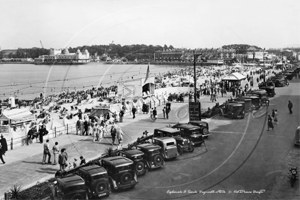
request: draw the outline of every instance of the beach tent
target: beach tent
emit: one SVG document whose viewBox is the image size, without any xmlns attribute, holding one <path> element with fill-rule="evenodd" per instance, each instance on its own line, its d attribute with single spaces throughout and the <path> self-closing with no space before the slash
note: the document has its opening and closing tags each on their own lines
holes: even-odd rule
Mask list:
<svg viewBox="0 0 300 200">
<path fill-rule="evenodd" d="M 95 116 L 100 117 L 100 115 L 104 115 L 103 116 L 107 114 L 107 113 L 111 113 L 110 108 L 109 106 L 100 106 L 93 108 L 90 114 L 90 116 Z"/>
<path fill-rule="evenodd" d="M 227 81 L 239 81 L 247 79 L 245 78 L 247 77 L 239 73 L 235 72 L 233 73 L 232 73 L 229 75 L 223 78 L 222 79 L 222 80 Z"/>
<path fill-rule="evenodd" d="M 20 125 L 20 126 L 24 124 L 22 123 L 30 122 L 35 120 L 35 116 L 27 109 L 15 109 L 11 110 L 5 110 L 3 111 L 1 116 L 0 117 L 0 132 L 9 132 L 11 126 L 14 125 L 12 126 Z"/>
</svg>

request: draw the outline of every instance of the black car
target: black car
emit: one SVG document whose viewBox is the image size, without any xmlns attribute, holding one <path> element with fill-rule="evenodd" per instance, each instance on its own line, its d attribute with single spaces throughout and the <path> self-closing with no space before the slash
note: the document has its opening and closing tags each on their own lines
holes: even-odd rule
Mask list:
<svg viewBox="0 0 300 200">
<path fill-rule="evenodd" d="M 144 152 L 141 151 L 136 149 L 132 149 L 130 150 L 123 150 L 119 151 L 119 155 L 124 157 L 128 158 L 134 162 L 135 170 L 135 171 L 138 176 L 141 175 L 145 175 L 147 171 L 147 166 L 145 158 L 145 156 Z"/>
<path fill-rule="evenodd" d="M 86 199 L 87 195 L 86 186 L 85 187 L 85 182 L 80 176 L 76 175 L 71 175 L 73 176 L 69 176 L 61 178 L 57 178 L 57 180 L 55 183 L 54 190 L 54 194 L 51 195 L 55 198 L 53 199 L 61 199 L 70 200 L 68 199 L 74 200 L 79 199 L 81 200 Z"/>
<path fill-rule="evenodd" d="M 209 126 L 208 122 L 202 121 L 189 121 L 188 124 L 189 124 L 200 127 L 200 133 L 202 134 L 203 138 L 208 138 L 210 134 L 209 130 Z"/>
<path fill-rule="evenodd" d="M 122 156 L 114 156 L 116 157 L 111 157 L 103 158 L 101 161 L 101 166 L 102 166 L 107 170 L 112 190 L 120 190 L 125 189 L 134 188 L 137 183 L 138 183 L 137 176 L 137 175 L 134 168 L 134 162 L 131 160 Z"/>
<path fill-rule="evenodd" d="M 195 126 L 190 124 L 186 124 L 178 123 L 171 127 L 174 128 L 175 128 L 181 131 L 181 135 L 182 137 L 190 139 L 194 144 L 195 146 L 198 145 L 200 146 L 204 141 L 203 138 L 204 138 L 202 134 L 202 130 L 199 126 Z"/>
<path fill-rule="evenodd" d="M 182 132 L 179 130 L 174 128 L 162 127 L 164 128 L 160 128 L 154 129 L 154 132 L 153 137 L 159 137 L 157 138 L 166 137 L 173 137 L 176 141 L 178 152 L 181 155 L 184 151 L 193 152 L 194 150 L 194 145 L 192 141 L 188 138 L 182 137 Z"/>
<path fill-rule="evenodd" d="M 97 165 L 90 165 L 92 166 L 88 166 L 80 168 L 77 172 L 78 175 L 84 179 L 86 187 L 87 187 L 88 197 L 91 198 L 95 198 L 105 196 L 109 196 L 111 192 L 108 175 L 107 171 L 104 168 Z"/>
<path fill-rule="evenodd" d="M 141 151 L 145 154 L 144 157 L 145 158 L 148 169 L 152 169 L 159 168 L 163 167 L 165 164 L 165 160 L 164 162 L 163 156 L 161 152 L 161 147 L 157 145 L 148 143 L 144 143 L 146 144 L 139 144 L 137 145 L 137 149 Z"/>
</svg>

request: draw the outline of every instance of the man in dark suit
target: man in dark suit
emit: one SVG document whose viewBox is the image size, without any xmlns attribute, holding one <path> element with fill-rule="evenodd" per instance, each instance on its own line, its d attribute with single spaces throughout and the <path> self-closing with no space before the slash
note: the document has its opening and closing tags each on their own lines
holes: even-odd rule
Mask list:
<svg viewBox="0 0 300 200">
<path fill-rule="evenodd" d="M 5 153 L 8 149 L 7 146 L 7 142 L 5 138 L 4 139 L 3 135 L 1 135 L 0 143 L 2 147 L 3 155 L 5 155 Z"/>
</svg>

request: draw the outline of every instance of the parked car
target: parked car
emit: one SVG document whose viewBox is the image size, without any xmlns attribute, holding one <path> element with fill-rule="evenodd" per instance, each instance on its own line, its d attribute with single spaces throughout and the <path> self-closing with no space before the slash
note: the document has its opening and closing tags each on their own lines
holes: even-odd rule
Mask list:
<svg viewBox="0 0 300 200">
<path fill-rule="evenodd" d="M 78 199 L 82 200 L 87 198 L 87 193 L 86 189 L 85 182 L 80 176 L 76 175 L 72 175 L 72 176 L 63 177 L 61 178 L 57 178 L 57 181 L 55 181 L 54 189 L 54 193 L 51 196 L 55 199 L 75 200 Z"/>
<path fill-rule="evenodd" d="M 145 153 L 137 149 L 133 149 L 131 150 L 123 150 L 119 151 L 119 155 L 124 157 L 128 158 L 134 162 L 134 166 L 135 171 L 138 176 L 141 175 L 145 175 L 147 171 L 147 166 L 145 158 Z"/>
<path fill-rule="evenodd" d="M 222 115 L 226 117 L 228 117 L 232 119 L 243 119 L 245 116 L 244 106 L 245 105 L 241 104 L 245 102 L 240 103 L 238 102 L 231 102 L 226 104 L 224 109 L 222 109 Z"/>
<path fill-rule="evenodd" d="M 283 87 L 287 85 L 288 85 L 288 83 L 286 79 L 284 78 L 277 78 L 272 80 L 274 83 L 276 88 L 277 87 Z"/>
<path fill-rule="evenodd" d="M 202 121 L 189 121 L 188 124 L 200 127 L 200 133 L 202 134 L 203 138 L 208 138 L 210 134 L 209 130 L 209 126 L 208 122 Z"/>
<path fill-rule="evenodd" d="M 110 182 L 111 188 L 114 190 L 119 190 L 131 188 L 134 188 L 137 183 L 138 183 L 137 176 L 134 169 L 134 162 L 131 160 L 127 158 L 120 156 L 114 156 L 116 157 L 111 157 L 103 158 L 101 161 L 101 166 L 102 166 L 107 170 Z"/>
<path fill-rule="evenodd" d="M 294 140 L 294 146 L 299 147 L 300 145 L 300 125 L 296 130 Z"/>
<path fill-rule="evenodd" d="M 164 137 L 160 138 L 153 138 L 152 140 L 153 144 L 155 144 L 161 147 L 161 152 L 163 156 L 164 159 L 170 159 L 175 158 L 180 155 L 179 154 L 177 148 L 177 144 L 175 139 L 171 137 Z"/>
<path fill-rule="evenodd" d="M 181 136 L 185 138 L 189 138 L 193 143 L 196 147 L 196 145 L 202 146 L 200 145 L 204 142 L 202 132 L 203 129 L 198 126 L 196 126 L 189 124 L 184 124 L 178 123 L 173 126 L 172 127 L 177 129 L 181 131 Z"/>
<path fill-rule="evenodd" d="M 84 179 L 88 194 L 89 199 L 90 198 L 95 198 L 105 196 L 109 196 L 111 192 L 108 175 L 107 171 L 104 168 L 97 165 L 90 165 L 92 166 L 88 166 L 80 168 L 77 172 L 78 175 Z"/>
<path fill-rule="evenodd" d="M 144 157 L 147 165 L 147 168 L 150 169 L 160 168 L 164 166 L 165 164 L 165 160 L 164 162 L 163 156 L 161 152 L 161 148 L 160 146 L 148 143 L 143 143 L 145 144 L 141 144 L 137 145 L 137 149 L 138 149 L 144 153 Z"/>
<path fill-rule="evenodd" d="M 159 128 L 154 130 L 153 138 L 154 137 L 159 137 L 157 138 L 166 137 L 173 137 L 176 141 L 177 145 L 177 149 L 180 155 L 185 151 L 192 152 L 194 151 L 194 145 L 190 138 L 185 138 L 181 136 L 181 131 L 177 129 L 164 127 L 165 128 Z"/>
</svg>

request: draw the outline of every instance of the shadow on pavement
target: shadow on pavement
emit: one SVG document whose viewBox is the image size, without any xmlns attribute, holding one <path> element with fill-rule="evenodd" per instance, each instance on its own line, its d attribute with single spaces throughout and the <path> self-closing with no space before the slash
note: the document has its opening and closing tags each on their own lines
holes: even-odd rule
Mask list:
<svg viewBox="0 0 300 200">
<path fill-rule="evenodd" d="M 42 165 L 42 162 L 32 161 L 21 161 L 24 163 L 33 164 L 37 164 Z"/>
</svg>

